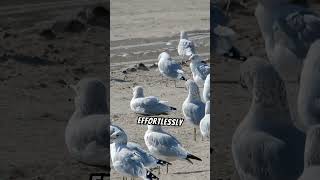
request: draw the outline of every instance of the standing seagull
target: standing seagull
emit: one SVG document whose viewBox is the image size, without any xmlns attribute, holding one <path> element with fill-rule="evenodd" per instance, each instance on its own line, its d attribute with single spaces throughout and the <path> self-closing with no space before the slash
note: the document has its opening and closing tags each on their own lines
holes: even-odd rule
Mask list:
<svg viewBox="0 0 320 180">
<path fill-rule="evenodd" d="M 252 92 L 252 102 L 249 111 L 234 133 L 232 140 L 232 152 L 235 165 L 241 180 L 289 180 L 297 179 L 303 170 L 303 159 L 305 140 L 305 134 L 297 129 L 291 120 L 286 98 L 286 93 L 284 84 L 278 74 L 270 64 L 262 59 L 258 58 L 251 58 L 241 65 L 241 82 L 243 87 L 248 87 L 248 90 Z"/>
<path fill-rule="evenodd" d="M 319 73 L 320 65 L 320 40 L 317 40 L 310 48 L 304 63 L 304 66 L 302 70 L 301 77 L 299 93 L 298 98 L 298 113 L 301 120 L 304 124 L 307 129 L 313 125 L 320 124 L 320 113 L 319 115 L 320 109 L 320 71 Z"/>
<path fill-rule="evenodd" d="M 137 87 L 133 88 L 133 97 L 130 103 L 130 106 L 133 111 L 138 114 L 151 115 L 157 115 L 164 114 L 168 114 L 168 113 L 176 110 L 176 108 L 167 105 L 164 103 L 168 103 L 165 101 L 160 101 L 159 98 L 158 98 L 154 96 L 144 97 L 144 95 L 143 88 L 140 86 L 135 86 Z"/>
<path fill-rule="evenodd" d="M 199 87 L 203 87 L 204 86 L 204 82 L 208 74 L 210 74 L 210 66 L 207 65 L 202 62 L 204 60 L 198 55 L 192 55 L 189 60 L 191 60 L 190 66 L 189 64 L 193 77 L 193 80 L 196 82 Z"/>
<path fill-rule="evenodd" d="M 210 101 L 207 101 L 206 104 L 205 111 L 205 115 L 200 122 L 200 131 L 203 137 L 210 138 Z"/>
<path fill-rule="evenodd" d="M 174 80 L 175 86 L 176 88 L 176 80 L 186 80 L 185 76 L 184 78 L 184 73 L 181 66 L 174 60 L 173 60 L 167 52 L 162 52 L 158 57 L 158 66 L 160 73 L 168 79 L 169 78 Z"/>
<path fill-rule="evenodd" d="M 198 127 L 202 118 L 205 116 L 205 105 L 202 101 L 200 96 L 199 89 L 197 85 L 194 81 L 190 80 L 189 79 L 186 83 L 186 88 L 188 91 L 188 95 L 184 102 L 183 101 L 182 110 L 183 114 L 186 120 L 194 126 L 194 139 L 196 142 L 196 127 Z"/>
<path fill-rule="evenodd" d="M 265 46 L 268 58 L 273 66 L 274 66 L 284 81 L 293 80 L 297 80 L 299 77 L 304 59 L 312 43 L 320 37 L 320 19 L 318 15 L 312 12 L 304 6 L 301 5 L 301 0 L 258 0 L 258 4 L 255 11 L 255 15 L 256 17 L 265 42 Z"/>
<path fill-rule="evenodd" d="M 320 143 L 319 145 L 320 137 L 320 125 L 317 125 L 310 127 L 308 131 L 307 132 L 307 136 L 305 148 L 305 165 L 303 174 L 302 174 L 298 180 L 318 180 L 320 176 Z"/>
<path fill-rule="evenodd" d="M 232 39 L 235 35 L 236 34 L 231 28 L 227 27 L 228 22 L 229 24 L 229 19 L 224 13 L 218 6 L 214 4 L 211 8 L 211 13 L 212 21 L 210 25 L 213 30 L 212 37 L 212 49 L 214 53 L 220 56 L 222 55 L 229 58 L 235 59 L 241 61 L 245 61 L 246 57 L 240 55 L 240 54 L 239 50 L 235 47 L 233 46 Z"/>
<path fill-rule="evenodd" d="M 139 177 L 145 180 L 160 179 L 150 172 L 151 171 L 146 168 L 143 163 L 143 159 L 140 154 L 128 147 L 127 142 L 127 136 L 124 131 L 114 131 L 112 132 L 112 127 L 110 127 L 110 131 L 113 134 L 110 134 L 110 143 L 113 145 L 110 145 L 112 163 L 115 170 L 121 174 L 125 176 L 134 177 L 132 178 Z"/>
<path fill-rule="evenodd" d="M 139 144 L 132 142 L 127 142 L 127 148 L 139 155 L 140 159 L 140 160 L 146 168 L 151 169 L 158 167 L 159 166 L 170 165 L 172 164 L 163 160 L 158 159 L 143 149 Z M 114 125 L 110 125 L 110 134 L 116 133 L 121 134 L 126 134 L 124 130 L 118 126 Z M 115 150 L 115 143 L 112 143 L 110 146 L 110 150 L 114 152 Z"/>
<path fill-rule="evenodd" d="M 75 100 L 75 110 L 72 116 L 69 120 L 66 127 L 65 132 L 65 139 L 68 150 L 72 157 L 81 162 L 86 164 L 98 166 L 107 166 L 108 146 L 108 131 L 108 127 L 107 104 L 106 89 L 103 83 L 99 80 L 91 78 L 83 79 L 74 86 L 71 87 L 75 90 L 76 95 Z"/>
<path fill-rule="evenodd" d="M 201 159 L 193 155 L 183 148 L 181 144 L 175 137 L 168 133 L 162 130 L 161 126 L 153 125 L 148 125 L 148 129 L 145 134 L 144 137 L 145 143 L 149 151 L 155 156 L 160 159 L 163 159 L 169 162 L 171 162 L 177 160 L 186 160 L 192 164 L 194 163 L 190 160 L 192 159 L 200 161 L 202 161 Z M 168 167 L 167 169 L 167 174 L 168 172 Z"/>
<path fill-rule="evenodd" d="M 182 58 L 186 58 L 185 57 L 189 58 L 191 55 L 196 54 L 195 46 L 193 42 L 190 40 L 189 39 L 187 33 L 185 31 L 181 31 L 180 34 L 180 40 L 178 46 L 178 52 L 179 56 L 182 56 Z"/>
<path fill-rule="evenodd" d="M 203 91 L 203 98 L 204 102 L 210 101 L 210 74 L 208 74 L 205 80 Z"/>
</svg>

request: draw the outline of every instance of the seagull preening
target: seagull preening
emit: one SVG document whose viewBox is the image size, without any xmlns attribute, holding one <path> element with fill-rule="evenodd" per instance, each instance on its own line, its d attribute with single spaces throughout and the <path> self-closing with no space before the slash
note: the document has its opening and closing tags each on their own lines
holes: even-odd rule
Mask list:
<svg viewBox="0 0 320 180">
<path fill-rule="evenodd" d="M 191 55 L 196 54 L 195 46 L 193 42 L 190 40 L 189 39 L 187 33 L 185 31 L 181 31 L 180 34 L 180 40 L 178 46 L 178 52 L 179 56 L 183 57 L 184 58 L 189 58 Z"/>
<path fill-rule="evenodd" d="M 141 86 L 137 86 L 133 88 L 133 97 L 130 103 L 130 106 L 133 111 L 138 114 L 150 115 L 154 115 L 167 114 L 171 112 L 176 110 L 177 109 L 173 107 L 166 104 L 168 102 L 166 101 L 162 101 L 158 98 L 154 96 L 150 96 L 146 97 L 145 98 L 143 89 Z"/>
<path fill-rule="evenodd" d="M 132 178 L 139 177 L 145 180 L 160 179 L 154 175 L 151 171 L 147 169 L 146 165 L 144 164 L 147 160 L 143 153 L 134 149 L 131 145 L 131 148 L 127 143 L 128 139 L 126 134 L 123 130 L 119 130 L 117 126 L 116 130 L 114 126 L 110 126 L 110 150 L 112 162 L 114 169 L 121 174 L 127 177 L 134 177 Z"/>
<path fill-rule="evenodd" d="M 245 117 L 236 130 L 232 139 L 232 153 L 236 169 L 241 180 L 272 180 L 297 179 L 301 174 L 303 170 L 305 137 L 305 134 L 296 128 L 291 119 L 287 102 L 285 86 L 279 75 L 270 63 L 266 60 L 254 57 L 249 59 L 241 65 L 241 82 L 243 86 L 248 88 L 252 95 L 251 105 L 249 110 Z"/>
<path fill-rule="evenodd" d="M 186 83 L 186 88 L 188 92 L 188 95 L 184 102 L 183 101 L 182 110 L 183 114 L 187 122 L 188 121 L 194 128 L 194 139 L 196 142 L 196 128 L 200 126 L 199 125 L 201 120 L 205 115 L 205 103 L 202 102 L 200 95 L 199 89 L 196 83 L 192 80 L 188 80 Z"/>
<path fill-rule="evenodd" d="M 189 64 L 192 73 L 193 79 L 197 84 L 199 87 L 203 87 L 204 86 L 204 82 L 208 74 L 210 74 L 210 66 L 206 64 L 203 63 L 203 59 L 198 55 L 194 54 L 188 59 L 191 61 L 190 66 Z"/>
<path fill-rule="evenodd" d="M 258 0 L 258 6 L 256 7 L 255 14 L 256 17 L 265 42 L 265 47 L 268 58 L 272 64 L 276 69 L 282 78 L 285 81 L 298 79 L 300 74 L 304 59 L 307 53 L 309 48 L 314 41 L 320 38 L 320 17 L 307 8 L 295 3 L 300 1 L 280 0 Z"/>
<path fill-rule="evenodd" d="M 88 79 L 83 79 L 73 86 L 71 86 L 74 90 L 76 94 L 75 100 L 74 101 L 75 105 L 75 109 L 73 115 L 69 120 L 65 130 L 65 139 L 68 150 L 72 157 L 81 162 L 87 164 L 97 166 L 102 166 L 106 167 L 107 163 L 108 151 L 108 139 L 109 129 L 108 124 L 109 118 L 107 115 L 108 106 L 107 108 L 106 86 L 100 80 L 91 78 L 86 78 Z"/>
<path fill-rule="evenodd" d="M 148 149 L 151 153 L 153 155 L 159 159 L 162 159 L 166 161 L 171 162 L 177 160 L 186 160 L 192 164 L 194 163 L 190 160 L 192 159 L 200 161 L 202 161 L 201 159 L 193 155 L 182 147 L 182 145 L 175 137 L 168 133 L 163 130 L 161 126 L 153 125 L 148 125 L 148 129 L 145 134 L 144 137 L 145 143 Z M 167 172 L 168 174 L 168 170 L 167 168 Z"/>
<path fill-rule="evenodd" d="M 320 40 L 317 40 L 310 48 L 308 52 L 307 56 L 304 61 L 304 65 L 301 74 L 300 86 L 297 105 L 298 105 L 298 112 L 299 118 L 306 128 L 307 129 L 312 126 L 320 123 L 320 113 L 319 115 L 320 109 L 320 70 L 319 72 L 320 66 Z"/>
<path fill-rule="evenodd" d="M 320 130 L 320 126 L 318 123 L 318 125 L 311 126 L 307 132 L 307 136 L 306 141 L 304 158 L 305 160 L 304 164 L 304 169 L 303 173 L 298 180 L 318 180 L 320 176 Z"/>
<path fill-rule="evenodd" d="M 187 80 L 184 75 L 184 71 L 182 69 L 181 65 L 179 64 L 174 60 L 171 57 L 167 52 L 162 52 L 158 57 L 158 68 L 162 76 L 165 76 L 167 79 L 168 81 L 168 78 L 174 80 L 175 86 L 176 88 L 176 80 Z"/>
<path fill-rule="evenodd" d="M 203 98 L 204 102 L 210 101 L 210 74 L 208 74 L 206 78 L 204 83 L 203 94 Z"/>
<path fill-rule="evenodd" d="M 200 122 L 200 131 L 203 137 L 210 138 L 210 101 L 208 101 L 206 102 L 205 111 L 205 115 Z"/>
</svg>

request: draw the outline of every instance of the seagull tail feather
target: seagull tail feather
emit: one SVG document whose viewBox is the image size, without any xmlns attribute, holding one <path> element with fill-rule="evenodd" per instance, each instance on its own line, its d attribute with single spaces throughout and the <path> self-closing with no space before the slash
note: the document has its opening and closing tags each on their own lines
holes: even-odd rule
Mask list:
<svg viewBox="0 0 320 180">
<path fill-rule="evenodd" d="M 199 160 L 197 161 L 202 161 L 200 158 L 195 156 L 191 154 L 188 154 L 186 158 L 186 160 L 193 164 L 190 159 Z"/>
<path fill-rule="evenodd" d="M 163 160 L 158 159 L 157 164 L 162 165 L 160 166 L 169 165 L 173 165 L 171 163 Z"/>
<path fill-rule="evenodd" d="M 160 179 L 151 172 L 152 171 L 147 170 L 146 177 L 145 179 L 148 180 L 153 180 L 154 179 L 158 180 Z"/>
</svg>

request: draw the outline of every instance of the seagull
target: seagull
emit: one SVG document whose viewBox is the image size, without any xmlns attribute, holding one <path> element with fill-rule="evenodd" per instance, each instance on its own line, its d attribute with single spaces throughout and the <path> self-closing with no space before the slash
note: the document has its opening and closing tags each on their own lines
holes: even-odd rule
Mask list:
<svg viewBox="0 0 320 180">
<path fill-rule="evenodd" d="M 110 141 L 111 145 L 110 146 L 112 163 L 115 170 L 121 174 L 125 176 L 134 177 L 132 178 L 139 177 L 145 180 L 160 179 L 150 172 L 151 171 L 146 168 L 143 163 L 143 158 L 138 152 L 127 146 L 127 136 L 124 131 L 114 131 L 111 126 L 109 131 L 113 133 L 111 134 L 110 135 Z"/>
<path fill-rule="evenodd" d="M 143 149 L 139 144 L 132 142 L 127 142 L 127 148 L 133 151 L 141 157 L 141 161 L 146 168 L 151 169 L 155 168 L 159 166 L 169 165 L 173 165 L 172 164 L 163 160 L 158 159 Z M 121 128 L 118 126 L 114 125 L 110 125 L 110 134 L 120 132 L 120 131 L 124 133 L 126 132 Z M 115 147 L 113 142 L 111 149 Z"/>
<path fill-rule="evenodd" d="M 178 52 L 179 56 L 181 56 L 183 58 L 187 57 L 188 58 L 192 55 L 196 53 L 195 47 L 194 43 L 190 40 L 189 39 L 187 33 L 185 31 L 181 31 L 180 34 L 180 40 L 178 46 Z"/>
<path fill-rule="evenodd" d="M 205 111 L 205 115 L 200 122 L 200 131 L 203 137 L 210 138 L 210 101 L 207 101 L 206 104 Z"/>
<path fill-rule="evenodd" d="M 187 80 L 184 75 L 184 73 L 181 66 L 174 60 L 173 60 L 167 52 L 162 52 L 158 57 L 158 67 L 161 74 L 167 78 L 173 79 L 176 87 L 176 80 Z"/>
<path fill-rule="evenodd" d="M 210 101 L 210 74 L 208 74 L 206 78 L 204 83 L 203 94 L 203 98 L 204 102 Z"/>
<path fill-rule="evenodd" d="M 247 87 L 252 93 L 252 102 L 249 110 L 244 119 L 237 128 L 232 139 L 232 153 L 236 168 L 241 180 L 260 180 L 265 179 L 272 180 L 297 179 L 303 170 L 303 159 L 305 140 L 305 134 L 296 128 L 291 119 L 286 97 L 285 85 L 279 75 L 270 63 L 260 58 L 254 57 L 249 59 L 241 65 L 241 82 L 243 87 Z"/>
<path fill-rule="evenodd" d="M 133 97 L 130 103 L 130 106 L 133 111 L 138 114 L 150 115 L 154 115 L 167 114 L 171 112 L 176 110 L 176 108 L 166 105 L 167 101 L 163 101 L 159 100 L 159 98 L 154 96 L 144 97 L 144 94 L 143 89 L 141 86 L 137 86 L 133 88 Z"/>
<path fill-rule="evenodd" d="M 320 58 L 320 40 L 317 40 L 310 48 L 307 55 L 306 59 L 304 61 L 304 65 L 301 74 L 300 86 L 297 105 L 298 105 L 298 112 L 299 118 L 304 124 L 307 129 L 312 126 L 320 123 L 320 113 L 319 115 L 320 107 L 320 101 L 319 97 L 320 93 L 320 71 L 319 73 L 320 66 L 319 62 Z"/>
<path fill-rule="evenodd" d="M 188 122 L 194 126 L 194 139 L 196 142 L 196 127 L 198 127 L 202 118 L 205 116 L 205 105 L 201 100 L 201 99 L 198 86 L 197 85 L 193 80 L 188 80 L 186 83 L 186 88 L 188 91 L 188 95 L 182 105 L 182 111 L 185 118 Z"/>
<path fill-rule="evenodd" d="M 256 17 L 265 42 L 265 47 L 268 58 L 280 75 L 284 81 L 292 80 L 293 76 L 295 81 L 298 79 L 303 65 L 303 61 L 312 43 L 316 40 L 320 38 L 320 20 L 319 16 L 306 7 L 301 4 L 301 0 L 295 2 L 288 0 L 258 0 L 258 4 L 255 11 L 255 15 Z"/>
<path fill-rule="evenodd" d="M 240 54 L 239 50 L 235 47 L 233 45 L 232 39 L 236 34 L 231 28 L 227 27 L 228 23 L 229 23 L 229 19 L 220 8 L 216 5 L 212 5 L 211 8 L 211 13 L 212 21 L 211 25 L 213 30 L 212 37 L 212 49 L 214 53 L 220 56 L 224 56 L 230 58 L 241 61 L 245 61 L 246 57 L 240 55 Z"/>
<path fill-rule="evenodd" d="M 318 124 L 309 128 L 308 132 L 307 130 L 307 135 L 305 149 L 305 165 L 304 170 L 302 174 L 298 180 L 318 180 L 320 176 L 320 157 L 319 159 L 320 148 L 319 144 L 320 138 L 320 125 Z"/>
<path fill-rule="evenodd" d="M 192 73 L 193 79 L 197 84 L 199 87 L 203 87 L 204 86 L 204 82 L 208 74 L 210 74 L 210 66 L 201 62 L 204 60 L 198 55 L 193 55 L 188 59 L 191 60 L 190 67 Z"/>
<path fill-rule="evenodd" d="M 193 155 L 182 147 L 181 143 L 173 136 L 170 134 L 164 131 L 161 126 L 153 125 L 148 125 L 148 129 L 145 134 L 144 137 L 145 143 L 149 151 L 156 157 L 167 161 L 170 162 L 177 160 L 186 160 L 192 164 L 194 163 L 190 160 L 192 159 L 200 161 L 202 161 L 201 159 Z M 167 167 L 167 174 L 168 172 L 168 165 Z"/>
<path fill-rule="evenodd" d="M 70 86 L 75 90 L 76 96 L 74 101 L 75 105 L 75 109 L 73 114 L 69 120 L 66 127 L 65 132 L 65 140 L 68 150 L 72 157 L 81 162 L 89 165 L 98 166 L 107 166 L 108 146 L 108 123 L 109 119 L 107 115 L 107 111 L 108 109 L 107 105 L 106 88 L 103 82 L 97 79 L 93 78 L 86 78 L 81 80 L 75 85 Z"/>
</svg>

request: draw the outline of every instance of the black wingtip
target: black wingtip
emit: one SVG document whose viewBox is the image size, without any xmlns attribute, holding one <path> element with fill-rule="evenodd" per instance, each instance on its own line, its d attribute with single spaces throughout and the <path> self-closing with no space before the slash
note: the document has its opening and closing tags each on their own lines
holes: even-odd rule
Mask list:
<svg viewBox="0 0 320 180">
<path fill-rule="evenodd" d="M 160 179 L 151 172 L 152 171 L 147 170 L 146 178 L 149 180 L 153 180 L 154 179 L 158 180 Z"/>
<path fill-rule="evenodd" d="M 170 110 L 178 110 L 174 107 L 170 107 Z"/>
<path fill-rule="evenodd" d="M 182 80 L 187 81 L 187 79 L 183 76 L 179 79 Z"/>
<path fill-rule="evenodd" d="M 158 160 L 157 163 L 158 164 L 163 166 L 166 165 L 173 165 L 171 163 L 163 160 Z"/>
<path fill-rule="evenodd" d="M 203 161 L 201 159 L 191 154 L 188 154 L 187 156 L 187 160 L 192 159 L 200 161 Z"/>
</svg>

